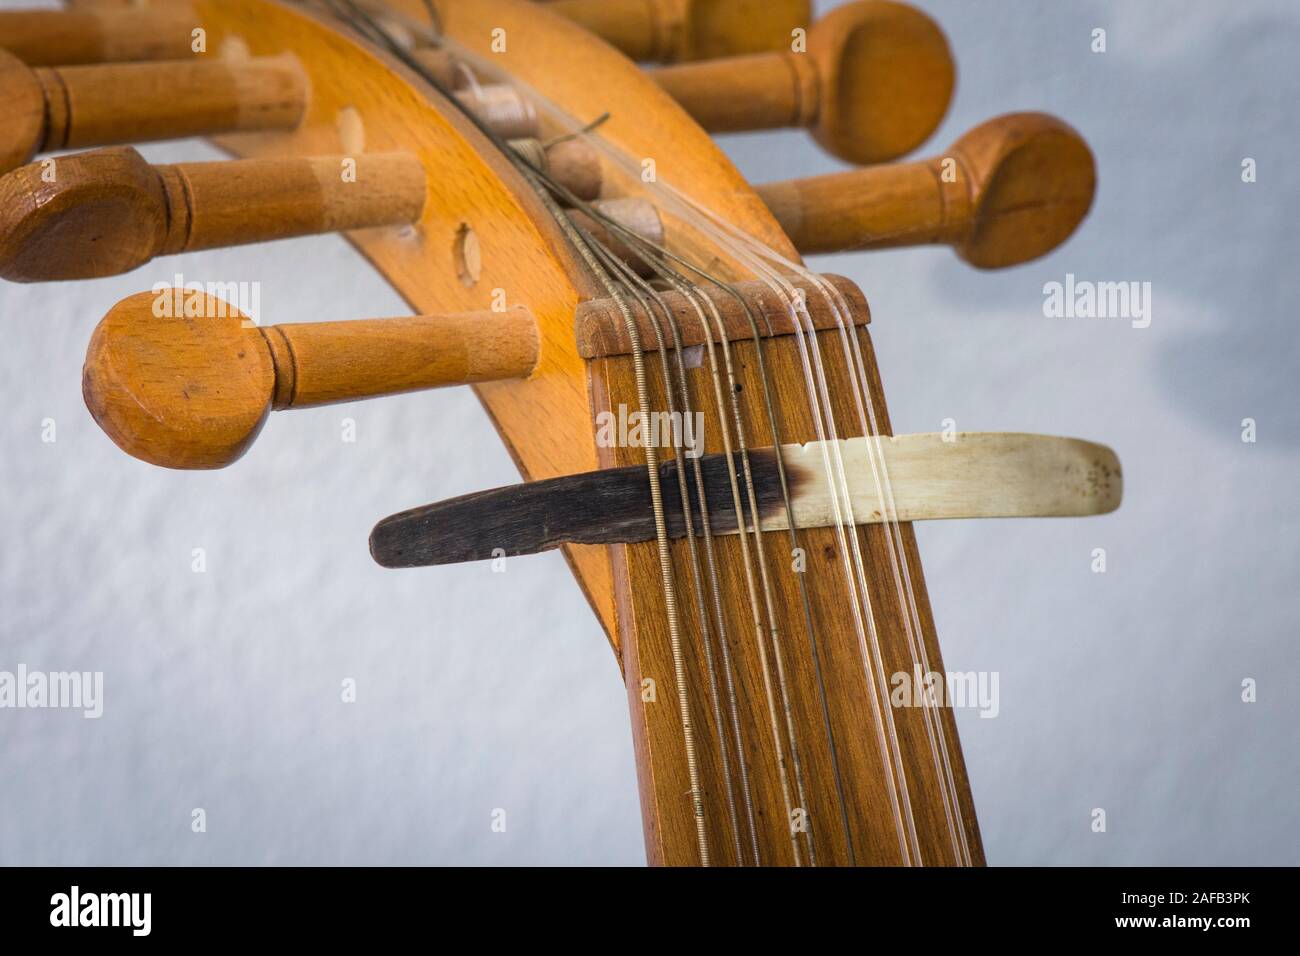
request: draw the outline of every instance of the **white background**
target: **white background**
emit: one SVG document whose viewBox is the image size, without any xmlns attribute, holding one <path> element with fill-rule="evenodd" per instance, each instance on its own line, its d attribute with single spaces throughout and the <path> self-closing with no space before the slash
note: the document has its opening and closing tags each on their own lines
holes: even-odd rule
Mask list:
<svg viewBox="0 0 1300 956">
<path fill-rule="evenodd" d="M 1051 257 L 1004 273 L 975 273 L 942 248 L 830 257 L 812 265 L 851 276 L 865 289 L 896 430 L 1005 429 L 1072 434 L 1112 444 L 1125 464 L 1126 502 L 1118 514 L 1095 520 L 945 523 L 918 529 L 947 667 L 1001 672 L 1001 715 L 988 721 L 967 710 L 957 716 L 989 861 L 998 864 L 1297 863 L 1297 504 L 1296 117 L 1300 9 L 1290 2 L 921 1 L 946 29 L 961 69 L 954 107 L 926 153 L 1000 111 L 1044 108 L 1073 122 L 1093 145 L 1101 168 L 1098 202 L 1078 236 Z M 372 564 L 365 541 L 373 521 L 397 509 L 516 480 L 511 462 L 467 389 L 275 415 L 248 456 L 224 472 L 175 474 L 128 459 L 93 424 L 80 399 L 80 366 L 92 327 L 117 299 L 173 277 L 262 283 L 261 321 L 296 322 L 403 313 L 402 303 L 339 237 L 325 237 L 159 260 L 128 276 L 69 285 L 0 287 L 0 669 L 103 670 L 106 704 L 98 722 L 73 712 L 0 710 L 0 864 L 640 863 L 643 854 L 625 697 L 606 641 L 558 554 L 514 560 L 503 575 L 482 565 L 390 573 Z M 1153 282 L 1153 324 L 1042 317 L 1042 286 L 1070 272 L 1084 280 Z M 839 168 L 800 133 L 725 138 L 738 167 L 754 182 Z M 218 157 L 200 142 L 146 147 L 154 162 Z M 1107 548 L 1108 573 L 1090 572 L 1092 548 Z M 1092 28 L 1108 30 L 1108 53 L 1090 52 Z M 1242 418 L 1258 420 L 1258 443 L 1240 442 Z M 358 703 L 340 703 L 342 679 L 357 680 Z M 1257 159 L 1258 183 L 1241 182 L 1240 161 Z M 507 833 L 490 832 L 493 808 L 508 810 Z M 1240 702 L 1245 677 L 1258 680 L 1258 703 Z M 340 441 L 341 419 L 356 419 L 357 443 Z M 1108 833 L 1090 831 L 1094 807 L 1107 810 Z M 207 811 L 207 833 L 190 832 L 194 807 Z M 191 572 L 191 550 L 206 549 L 207 573 Z M 57 442 L 40 441 L 45 418 L 57 422 Z"/>
</svg>

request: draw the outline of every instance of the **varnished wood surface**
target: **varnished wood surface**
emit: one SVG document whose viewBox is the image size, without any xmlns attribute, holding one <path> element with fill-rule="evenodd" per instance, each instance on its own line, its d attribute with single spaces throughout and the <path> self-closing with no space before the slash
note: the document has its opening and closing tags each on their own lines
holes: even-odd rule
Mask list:
<svg viewBox="0 0 1300 956">
<path fill-rule="evenodd" d="M 14 282 L 90 278 L 127 272 L 159 255 L 336 231 L 410 223 L 418 219 L 426 199 L 425 168 L 413 154 L 400 153 L 253 159 L 227 162 L 150 165 L 132 147 L 114 147 L 60 158 L 51 165 L 36 162 L 0 177 L 0 275 Z"/>
<path fill-rule="evenodd" d="M 809 785 L 807 805 L 819 865 L 848 864 L 850 838 L 856 864 L 897 865 L 902 859 L 891 815 L 859 640 L 851 618 L 842 551 L 834 528 L 800 531 L 813 621 L 847 805 L 849 837 L 844 836 L 809 637 L 788 538 L 781 532 L 764 533 L 763 544 L 769 568 L 802 761 Z M 681 723 L 674 697 L 673 666 L 655 542 L 615 546 L 619 571 L 640 585 L 621 590 L 624 668 L 637 745 L 648 856 L 653 863 L 691 866 L 699 863 Z M 777 767 L 739 537 L 726 535 L 714 543 L 726 597 L 724 613 L 737 674 L 745 749 L 759 821 L 759 851 L 763 864 L 794 864 Z M 701 763 L 708 833 L 715 864 L 734 863 L 719 746 L 702 659 L 702 637 L 692 595 L 688 544 L 679 540 L 672 545 L 685 646 L 692 649 L 688 686 Z M 922 709 L 894 709 L 924 864 L 939 865 L 957 862 L 938 790 L 940 777 L 930 751 Z M 882 525 L 857 529 L 886 673 L 913 672 L 913 664 Z M 766 358 L 784 442 L 814 432 L 794 338 L 766 339 Z M 745 403 L 745 429 L 751 446 L 773 444 L 758 398 L 762 393 L 754 344 L 741 342 L 731 346 Z M 819 332 L 841 437 L 856 432 L 850 386 L 839 331 Z M 951 711 L 939 708 L 956 785 L 956 795 L 972 863 L 983 863 L 982 850 Z M 912 530 L 906 523 L 900 528 L 930 670 L 943 670 Z M 631 363 L 624 357 L 595 362 L 593 389 L 602 408 L 630 401 L 633 389 Z M 694 398 L 710 424 L 719 420 L 707 368 L 690 373 Z M 889 430 L 868 333 L 859 330 L 877 412 Z M 631 465 L 639 461 L 639 449 L 608 449 L 607 465 Z M 717 426 L 705 431 L 705 448 L 712 454 L 723 450 Z M 655 701 L 643 700 L 646 678 L 658 687 Z M 657 408 L 663 404 L 657 373 L 651 377 Z"/>
<path fill-rule="evenodd" d="M 64 65 L 182 58 L 191 55 L 195 17 L 187 3 L 174 2 L 143 8 L 91 8 L 68 10 L 22 10 L 0 11 L 0 46 L 30 65 Z"/>
<path fill-rule="evenodd" d="M 584 26 L 635 60 L 670 62 L 705 60 L 773 50 L 789 47 L 794 29 L 807 27 L 811 19 L 811 0 L 550 0 L 550 8 Z"/>
<path fill-rule="evenodd" d="M 266 0 L 207 0 L 196 5 L 216 52 L 232 37 L 257 56 L 294 52 L 306 71 L 312 96 L 302 123 L 292 134 L 244 134 L 220 139 L 221 145 L 242 156 L 339 153 L 360 128 L 365 150 L 408 149 L 417 153 L 431 174 L 426 208 L 413 237 L 393 230 L 373 230 L 349 236 L 419 313 L 468 312 L 490 307 L 494 290 L 503 289 L 509 303 L 526 302 L 539 322 L 542 353 L 536 373 L 524 383 L 491 383 L 477 388 L 523 475 L 535 479 L 596 468 L 585 364 L 576 350 L 572 321 L 578 300 L 601 294 L 574 263 L 561 238 L 513 170 L 492 154 L 492 147 L 429 86 L 392 59 L 342 37 L 323 22 L 298 10 Z M 634 155 L 656 155 L 662 178 L 691 184 L 714 198 L 714 209 L 786 255 L 795 253 L 766 209 L 714 144 L 667 95 L 655 89 L 636 66 L 563 17 L 511 0 L 438 4 L 446 33 L 481 56 L 499 56 L 503 66 L 565 106 L 583 122 L 610 112 L 601 133 Z M 571 548 L 567 553 L 583 588 L 616 648 L 618 634 L 612 573 L 605 547 Z M 481 253 L 482 271 L 473 283 L 442 280 L 459 275 L 458 241 L 468 229 Z M 419 22 L 426 17 L 422 0 L 395 0 L 393 7 Z M 511 40 L 506 54 L 492 54 L 493 28 L 505 28 Z"/>
<path fill-rule="evenodd" d="M 35 73 L 28 65 L 0 48 L 0 87 L 5 93 L 0 99 L 0 174 L 28 161 L 44 142 L 47 120 L 45 92 Z"/>
<path fill-rule="evenodd" d="M 307 94 L 302 75 L 292 58 L 267 58 L 234 63 L 192 58 L 186 60 L 41 68 L 35 70 L 44 92 L 46 122 L 40 142 L 31 149 L 51 150 L 179 138 L 252 130 L 291 130 L 301 118 Z"/>
<path fill-rule="evenodd" d="M 33 68 L 0 49 L 0 81 L 6 94 L 0 112 L 0 174 L 23 164 L 39 152 L 251 130 L 292 129 L 301 116 L 307 94 L 298 69 L 291 59 L 268 58 L 235 65 L 211 60 L 191 60 Z"/>
<path fill-rule="evenodd" d="M 787 50 L 662 68 L 651 72 L 652 78 L 675 98 L 706 129 L 717 132 L 805 126 L 828 152 L 850 163 L 863 164 L 883 162 L 911 151 L 929 137 L 947 111 L 953 88 L 955 70 L 947 41 L 937 24 L 918 9 L 892 0 L 858 0 L 835 9 L 808 30 L 806 50 Z"/>
<path fill-rule="evenodd" d="M 792 31 L 811 22 L 811 0 L 536 0 L 595 34 L 633 59 L 645 61 L 677 62 L 718 58 L 784 48 L 790 43 Z M 190 0 L 69 0 L 67 7 L 85 12 L 187 4 Z M 371 4 L 376 13 L 382 11 L 382 4 Z"/>
<path fill-rule="evenodd" d="M 917 162 L 877 166 L 835 174 L 760 185 L 757 190 L 801 252 L 808 254 L 931 243 L 951 244 L 966 261 L 983 268 L 997 268 L 1022 263 L 1050 252 L 1071 235 L 1089 210 L 1095 192 L 1096 172 L 1091 152 L 1082 137 L 1060 119 L 1041 113 L 1016 113 L 1002 116 L 971 129 L 942 154 Z"/>
<path fill-rule="evenodd" d="M 631 357 L 619 354 L 585 363 L 577 351 L 573 322 L 576 302 L 598 294 L 524 184 L 432 89 L 386 57 L 368 51 L 301 12 L 267 0 L 208 0 L 198 5 L 211 43 L 236 37 L 255 54 L 295 53 L 307 72 L 312 95 L 301 126 L 289 134 L 245 134 L 222 141 L 239 154 L 258 156 L 412 151 L 431 173 L 425 210 L 413 233 L 389 227 L 352 235 L 354 240 L 419 313 L 482 311 L 502 289 L 509 303 L 526 303 L 538 320 L 541 358 L 530 380 L 481 386 L 479 392 L 526 476 L 539 477 L 640 462 L 640 449 L 597 447 L 592 413 L 636 402 Z M 851 838 L 857 863 L 896 863 L 899 857 L 858 640 L 850 618 L 836 533 L 810 528 L 801 539 L 809 564 L 804 574 L 846 793 L 847 835 L 843 832 L 803 608 L 785 536 L 765 533 L 762 545 L 771 573 L 795 725 L 808 786 L 807 805 L 819 864 L 848 862 Z M 494 28 L 504 27 L 511 39 L 502 64 L 565 106 L 583 123 L 609 111 L 602 134 L 633 157 L 656 156 L 661 180 L 681 185 L 730 222 L 792 260 L 797 254 L 761 201 L 683 111 L 627 61 L 564 19 L 510 0 L 438 3 L 446 31 L 464 46 L 489 56 Z M 655 544 L 570 549 L 575 569 L 618 649 L 628 686 L 649 859 L 658 863 L 699 863 Z M 723 610 L 736 662 L 745 746 L 758 813 L 761 863 L 794 862 L 777 780 L 777 745 L 769 736 L 755 632 L 737 536 L 717 542 Z M 692 719 L 699 731 L 706 825 L 715 863 L 742 862 L 730 849 L 717 741 L 702 673 L 700 633 L 689 614 L 690 590 L 684 544 L 674 545 Z M 945 823 L 922 710 L 895 711 L 923 863 L 950 863 L 957 859 Z M 857 531 L 887 671 L 912 668 L 883 527 Z M 815 438 L 793 336 L 764 344 L 783 442 Z M 757 400 L 762 394 L 753 342 L 732 343 L 750 446 L 775 443 Z M 958 816 L 973 862 L 983 862 L 966 778 L 949 711 L 939 710 L 954 774 Z M 854 433 L 855 416 L 838 331 L 821 331 L 841 437 Z M 942 670 L 910 528 L 900 529 L 929 669 Z M 721 420 L 705 370 L 691 372 L 694 398 L 711 423 Z M 481 267 L 468 277 L 459 258 L 469 232 L 481 254 Z M 860 331 L 877 409 L 887 427 L 868 336 Z M 642 700 L 642 679 L 658 683 L 656 700 Z M 708 451 L 722 450 L 717 427 L 705 432 Z M 422 17 L 420 0 L 400 0 L 409 17 Z M 724 258 L 709 264 L 730 278 L 741 278 Z M 269 372 L 253 370 L 260 388 Z"/>
<path fill-rule="evenodd" d="M 423 389 L 530 375 L 538 360 L 536 321 L 523 306 L 502 312 L 257 326 L 230 304 L 214 297 L 178 289 L 138 293 L 117 304 L 97 326 L 87 351 L 82 383 L 86 404 L 101 427 L 126 453 L 159 466 L 182 469 L 224 468 L 242 456 L 260 431 L 270 410 L 314 406 Z"/>
<path fill-rule="evenodd" d="M 87 407 L 103 431 L 131 456 L 168 468 L 218 468 L 241 457 L 259 433 L 271 408 L 276 376 L 270 350 L 256 342 L 261 333 L 239 311 L 226 312 L 224 303 L 205 295 L 191 317 L 157 319 L 152 312 L 158 297 L 153 293 L 139 293 L 115 307 L 96 328 L 89 345 L 83 372 L 83 394 Z"/>
<path fill-rule="evenodd" d="M 756 280 L 734 284 L 733 289 L 745 299 L 743 303 L 730 296 L 715 303 L 722 331 L 703 322 L 688 297 L 678 292 L 664 292 L 660 300 L 676 319 L 682 343 L 687 346 L 703 345 L 710 338 L 725 337 L 729 342 L 753 337 L 752 314 L 763 336 L 779 336 L 793 334 L 799 327 L 781 299 L 766 283 Z M 630 354 L 633 350 L 631 336 L 621 311 L 613 300 L 603 298 L 586 301 L 578 307 L 575 325 L 580 353 L 587 358 Z M 838 324 L 837 316 L 822 296 L 814 294 L 815 283 L 795 278 L 790 285 L 806 295 L 807 321 L 816 329 L 836 328 Z M 869 307 L 860 289 L 842 276 L 824 275 L 822 281 L 838 290 L 843 299 L 852 304 L 853 320 L 861 325 L 870 321 Z M 640 302 L 627 303 L 643 351 L 655 351 L 658 347 L 654 327 L 660 319 L 657 311 L 652 319 Z"/>
</svg>

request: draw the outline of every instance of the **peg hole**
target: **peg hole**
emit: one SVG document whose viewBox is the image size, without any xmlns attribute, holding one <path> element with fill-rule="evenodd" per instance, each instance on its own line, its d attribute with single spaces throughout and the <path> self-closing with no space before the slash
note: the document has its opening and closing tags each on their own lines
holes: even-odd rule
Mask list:
<svg viewBox="0 0 1300 956">
<path fill-rule="evenodd" d="M 348 106 L 341 109 L 336 116 L 336 125 L 342 148 L 343 154 L 351 156 L 357 156 L 365 153 L 365 136 L 364 123 L 360 114 L 354 107 Z"/>
<path fill-rule="evenodd" d="M 480 279 L 482 267 L 481 247 L 476 233 L 467 223 L 461 223 L 457 230 L 454 246 L 454 257 L 458 276 L 462 284 L 468 288 L 474 286 Z"/>
<path fill-rule="evenodd" d="M 244 62 L 250 59 L 252 54 L 247 43 L 242 37 L 235 35 L 230 35 L 223 40 L 220 50 L 220 58 L 226 61 L 237 63 Z"/>
</svg>

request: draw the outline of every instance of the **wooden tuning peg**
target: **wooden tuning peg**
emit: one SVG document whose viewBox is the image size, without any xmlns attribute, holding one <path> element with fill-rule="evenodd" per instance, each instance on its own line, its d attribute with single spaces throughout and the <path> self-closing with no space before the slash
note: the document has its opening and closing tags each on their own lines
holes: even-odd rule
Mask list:
<svg viewBox="0 0 1300 956">
<path fill-rule="evenodd" d="M 806 28 L 811 20 L 810 0 L 552 0 L 546 5 L 596 34 L 637 61 L 678 62 L 734 56 L 789 48 L 795 28 Z"/>
<path fill-rule="evenodd" d="M 1059 119 L 1040 113 L 1016 113 L 996 118 L 969 131 L 940 156 L 911 163 L 879 166 L 813 178 L 760 185 L 757 190 L 800 252 L 807 254 L 934 243 L 951 244 L 963 259 L 980 268 L 997 268 L 1021 263 L 1046 254 L 1068 238 L 1089 210 L 1095 190 L 1095 167 L 1090 149 L 1079 134 Z"/>
<path fill-rule="evenodd" d="M 410 51 L 411 56 L 431 75 L 439 85 L 448 90 L 458 90 L 469 84 L 474 74 L 470 69 L 445 49 L 430 47 L 416 47 Z"/>
<path fill-rule="evenodd" d="M 540 345 L 535 320 L 525 307 L 496 312 L 280 325 L 260 328 L 223 301 L 194 291 L 171 289 L 134 295 L 117 304 L 98 325 L 89 344 L 83 375 L 83 395 L 90 412 L 108 436 L 128 454 L 152 464 L 181 469 L 221 468 L 237 460 L 253 442 L 272 409 L 300 408 L 457 384 L 526 377 L 536 368 Z"/>
<path fill-rule="evenodd" d="M 546 144 L 534 138 L 510 140 L 510 146 L 524 157 L 536 168 L 544 172 L 583 201 L 590 201 L 599 198 L 603 187 L 603 172 L 598 153 L 594 147 L 580 139 L 566 139 Z"/>
<path fill-rule="evenodd" d="M 507 140 L 536 138 L 541 132 L 535 105 L 509 83 L 480 83 L 473 71 L 447 51 L 439 48 L 417 47 L 410 52 L 412 56 L 440 87 L 447 91 L 499 136 Z"/>
<path fill-rule="evenodd" d="M 658 208 L 648 200 L 635 197 L 621 197 L 601 200 L 592 203 L 593 209 L 654 246 L 663 246 L 665 242 L 664 224 Z M 644 278 L 655 274 L 653 267 L 638 253 L 635 243 L 630 241 L 620 232 L 607 228 L 603 221 L 577 209 L 567 211 L 570 220 Z"/>
<path fill-rule="evenodd" d="M 30 65 L 59 65 L 183 58 L 192 56 L 193 30 L 200 25 L 189 3 L 169 3 L 143 8 L 78 8 L 66 11 L 44 10 L 0 11 L 0 46 Z"/>
<path fill-rule="evenodd" d="M 35 162 L 0 177 L 0 275 L 13 281 L 40 281 L 99 277 L 129 271 L 160 255 L 313 234 L 416 222 L 420 217 L 426 194 L 425 171 L 413 154 L 395 153 L 339 157 L 257 159 L 152 166 L 131 147 L 115 147 L 58 158 L 52 166 Z"/>
<path fill-rule="evenodd" d="M 33 68 L 0 49 L 0 86 L 7 98 L 0 111 L 0 174 L 23 164 L 42 151 L 256 130 L 291 130 L 299 124 L 307 103 L 306 80 L 292 58 L 260 57 L 236 64 L 214 60 Z"/>
<path fill-rule="evenodd" d="M 808 127 L 817 141 L 832 154 L 853 164 L 868 164 L 890 160 L 911 151 L 932 134 L 948 108 L 956 70 L 943 32 L 929 17 L 912 7 L 889 0 L 861 0 L 836 8 L 808 30 L 806 52 L 788 50 L 660 68 L 649 74 L 709 132 L 723 132 L 788 127 Z"/>
<path fill-rule="evenodd" d="M 540 130 L 539 121 L 534 104 L 510 84 L 479 84 L 475 83 L 458 88 L 452 95 L 477 116 L 500 137 L 507 140 L 538 137 Z"/>
</svg>

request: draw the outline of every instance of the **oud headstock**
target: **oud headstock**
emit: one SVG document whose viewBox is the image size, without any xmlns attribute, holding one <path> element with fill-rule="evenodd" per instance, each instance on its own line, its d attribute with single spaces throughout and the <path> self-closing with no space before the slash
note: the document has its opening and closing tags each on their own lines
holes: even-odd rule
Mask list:
<svg viewBox="0 0 1300 956">
<path fill-rule="evenodd" d="M 66 12 L 0 13 L 0 173 L 0 277 L 29 282 L 111 276 L 181 252 L 342 230 L 408 303 L 414 316 L 380 319 L 338 314 L 261 327 L 211 290 L 154 288 L 113 305 L 90 338 L 82 390 L 95 421 L 129 455 L 173 469 L 224 468 L 247 452 L 270 412 L 450 385 L 473 384 L 529 484 L 408 511 L 380 523 L 369 545 L 380 564 L 400 568 L 562 547 L 614 646 L 629 689 L 651 860 L 674 863 L 979 863 L 983 858 L 950 710 L 895 712 L 883 691 L 892 672 L 940 662 L 910 521 L 939 518 L 1100 514 L 1118 506 L 1122 483 L 1114 454 L 1094 443 L 1022 435 L 892 436 L 870 340 L 868 299 L 850 281 L 806 270 L 800 255 L 938 242 L 982 269 L 1012 265 L 1048 253 L 1071 235 L 1090 207 L 1096 178 L 1090 149 L 1065 122 L 1034 112 L 995 117 L 926 160 L 893 162 L 928 139 L 946 113 L 955 83 L 952 53 L 938 24 L 906 3 L 860 0 L 813 21 L 807 3 L 745 0 L 330 0 L 83 0 Z M 861 168 L 829 176 L 752 186 L 726 158 L 709 132 L 805 127 L 828 152 Z M 129 143 L 197 135 L 210 137 L 233 157 L 218 163 L 149 164 Z M 666 420 L 671 440 L 634 440 L 626 425 Z"/>
</svg>

